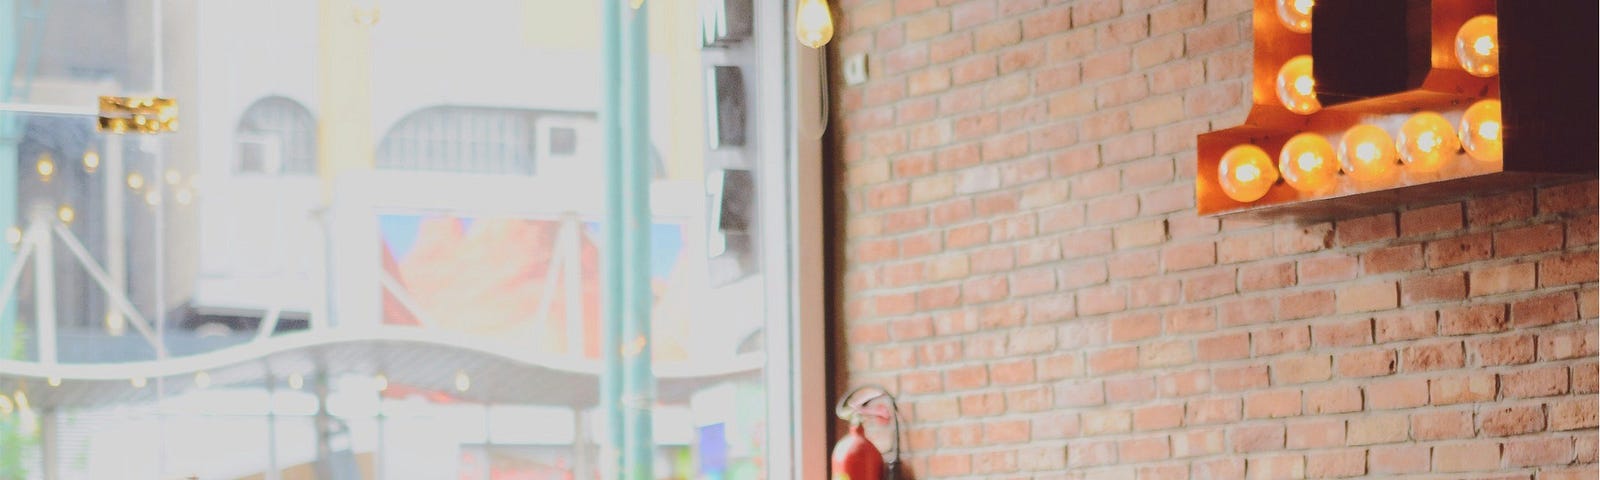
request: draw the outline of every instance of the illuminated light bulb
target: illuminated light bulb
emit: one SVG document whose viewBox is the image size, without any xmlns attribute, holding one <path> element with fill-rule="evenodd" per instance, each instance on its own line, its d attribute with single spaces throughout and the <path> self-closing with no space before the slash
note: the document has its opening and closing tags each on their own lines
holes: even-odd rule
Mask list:
<svg viewBox="0 0 1600 480">
<path fill-rule="evenodd" d="M 1293 188 L 1301 192 L 1312 193 L 1324 192 L 1335 185 L 1339 168 L 1333 146 L 1324 136 L 1313 133 L 1301 133 L 1291 138 L 1284 146 L 1280 153 L 1278 167 L 1284 180 Z"/>
<path fill-rule="evenodd" d="M 161 198 L 160 191 L 152 189 L 152 190 L 147 191 L 144 197 L 145 202 L 150 206 L 158 206 L 161 202 Z"/>
<path fill-rule="evenodd" d="M 796 34 L 800 43 L 811 48 L 820 48 L 828 43 L 834 35 L 834 26 L 831 11 L 825 0 L 800 0 L 796 13 Z"/>
<path fill-rule="evenodd" d="M 1227 196 L 1237 201 L 1248 203 L 1259 199 L 1265 195 L 1278 178 L 1278 173 L 1265 151 L 1254 145 L 1245 144 L 1234 147 L 1225 152 L 1218 165 L 1218 177 L 1220 186 Z"/>
<path fill-rule="evenodd" d="M 1460 27 L 1455 38 L 1455 47 L 1457 59 L 1464 70 L 1475 76 L 1487 78 L 1498 74 L 1499 54 L 1497 17 L 1490 15 L 1480 15 L 1469 20 Z"/>
<path fill-rule="evenodd" d="M 126 328 L 126 322 L 124 317 L 119 312 L 113 311 L 109 311 L 104 318 L 105 328 L 108 334 L 112 336 L 121 336 L 125 334 Z"/>
<path fill-rule="evenodd" d="M 130 379 L 130 384 L 135 388 L 141 388 L 145 387 L 147 383 L 147 379 L 144 377 L 134 377 Z"/>
<path fill-rule="evenodd" d="M 145 184 L 145 178 L 140 172 L 132 172 L 127 175 L 126 182 L 129 188 L 136 191 L 142 189 Z"/>
<path fill-rule="evenodd" d="M 1314 0 L 1277 0 L 1277 14 L 1279 19 L 1285 27 L 1294 32 L 1303 34 L 1312 32 L 1311 14 L 1315 3 Z"/>
<path fill-rule="evenodd" d="M 196 373 L 194 382 L 196 387 L 200 389 L 207 389 L 211 384 L 211 379 L 208 373 L 204 371 L 201 371 Z"/>
<path fill-rule="evenodd" d="M 75 210 L 69 205 L 61 205 L 58 209 L 58 219 L 64 223 L 71 223 L 75 218 Z"/>
<path fill-rule="evenodd" d="M 457 372 L 454 380 L 454 384 L 457 391 L 461 392 L 465 392 L 469 390 L 471 384 L 469 376 L 464 372 Z"/>
<path fill-rule="evenodd" d="M 59 387 L 63 380 L 59 377 L 47 377 L 47 384 L 52 387 Z"/>
<path fill-rule="evenodd" d="M 48 154 L 41 154 L 36 164 L 36 170 L 42 179 L 47 181 L 52 177 L 55 172 L 55 165 L 52 157 Z"/>
<path fill-rule="evenodd" d="M 376 390 L 380 392 L 387 390 L 389 384 L 388 380 L 386 376 L 382 374 L 375 375 Z"/>
<path fill-rule="evenodd" d="M 1396 141 L 1396 145 L 1401 157 L 1410 171 L 1422 173 L 1436 172 L 1442 168 L 1449 159 L 1453 159 L 1461 146 L 1449 121 L 1437 113 L 1425 111 L 1411 116 L 1402 126 Z"/>
<path fill-rule="evenodd" d="M 1368 182 L 1388 179 L 1396 170 L 1394 166 L 1398 155 L 1392 137 L 1384 130 L 1374 125 L 1364 124 L 1352 128 L 1345 133 L 1339 148 L 1339 155 L 1343 172 L 1359 181 Z"/>
<path fill-rule="evenodd" d="M 181 182 L 182 178 L 181 174 L 176 170 L 169 169 L 165 173 L 164 178 L 167 184 L 175 186 Z"/>
<path fill-rule="evenodd" d="M 97 152 L 91 150 L 85 152 L 82 159 L 84 168 L 87 173 L 94 173 L 100 167 L 100 157 Z"/>
<path fill-rule="evenodd" d="M 300 390 L 303 386 L 304 381 L 303 377 L 299 374 L 291 374 L 288 378 L 288 386 L 292 389 L 296 390 Z"/>
<path fill-rule="evenodd" d="M 1469 156 L 1481 162 L 1494 163 L 1502 161 L 1503 155 L 1503 127 L 1500 100 L 1488 99 L 1475 103 L 1464 112 L 1459 129 L 1459 139 Z"/>
<path fill-rule="evenodd" d="M 1286 109 L 1298 114 L 1307 115 L 1320 110 L 1321 106 L 1315 92 L 1315 80 L 1313 76 L 1313 63 L 1310 55 L 1300 55 L 1285 63 L 1279 70 L 1276 81 L 1277 96 Z"/>
</svg>

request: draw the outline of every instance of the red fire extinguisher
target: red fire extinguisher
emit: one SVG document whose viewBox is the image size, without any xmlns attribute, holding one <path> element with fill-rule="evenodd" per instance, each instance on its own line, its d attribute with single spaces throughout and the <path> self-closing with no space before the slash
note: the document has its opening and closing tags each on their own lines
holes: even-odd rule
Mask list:
<svg viewBox="0 0 1600 480">
<path fill-rule="evenodd" d="M 893 396 L 881 387 L 873 386 L 863 386 L 855 389 L 840 398 L 835 410 L 839 418 L 850 421 L 850 430 L 835 444 L 831 459 L 832 480 L 897 480 L 897 470 L 899 458 L 899 420 L 898 409 Z M 864 424 L 869 417 L 883 424 L 892 422 L 894 426 L 893 457 L 886 461 L 881 450 L 868 439 L 865 433 Z M 873 390 L 874 394 L 860 401 L 852 402 L 853 397 L 864 390 Z M 889 407 L 871 404 L 880 399 L 886 399 Z"/>
</svg>

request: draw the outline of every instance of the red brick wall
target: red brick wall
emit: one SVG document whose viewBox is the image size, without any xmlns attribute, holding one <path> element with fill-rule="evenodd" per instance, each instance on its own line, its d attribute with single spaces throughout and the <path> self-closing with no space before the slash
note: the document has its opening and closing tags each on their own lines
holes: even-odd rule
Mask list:
<svg viewBox="0 0 1600 480">
<path fill-rule="evenodd" d="M 837 0 L 841 23 L 834 56 L 869 51 L 872 79 L 862 86 L 837 86 L 835 163 L 841 195 L 840 351 L 849 383 L 883 383 L 898 392 L 907 411 L 911 465 L 919 478 L 1299 478 L 1350 477 L 1561 479 L 1597 477 L 1596 182 L 1506 193 L 1309 225 L 1198 218 L 1194 213 L 1194 135 L 1239 124 L 1246 113 L 1251 57 L 1249 0 Z"/>
</svg>

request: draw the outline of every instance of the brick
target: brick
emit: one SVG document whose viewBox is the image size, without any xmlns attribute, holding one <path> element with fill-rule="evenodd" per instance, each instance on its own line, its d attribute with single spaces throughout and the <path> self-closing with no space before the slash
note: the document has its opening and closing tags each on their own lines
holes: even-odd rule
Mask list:
<svg viewBox="0 0 1600 480">
<path fill-rule="evenodd" d="M 1291 422 L 1286 425 L 1286 448 L 1291 449 L 1306 449 L 1337 447 L 1345 445 L 1346 423 L 1341 419 L 1334 420 L 1318 419 L 1314 420 Z"/>
<path fill-rule="evenodd" d="M 1337 292 L 1337 312 L 1342 313 L 1350 313 L 1382 310 L 1395 308 L 1398 304 L 1398 293 L 1396 284 L 1392 282 L 1377 282 L 1375 283 L 1360 284 L 1340 287 Z"/>
<path fill-rule="evenodd" d="M 1454 203 L 1401 212 L 1399 219 L 1401 236 L 1406 237 L 1425 235 L 1448 231 L 1462 229 L 1464 222 L 1462 204 Z"/>
<path fill-rule="evenodd" d="M 1375 241 L 1395 237 L 1397 233 L 1397 226 L 1394 213 L 1383 214 L 1340 221 L 1335 223 L 1336 240 L 1339 245 L 1345 246 Z"/>
<path fill-rule="evenodd" d="M 1382 376 L 1394 373 L 1397 365 L 1396 352 L 1388 349 L 1369 349 L 1358 351 L 1336 354 L 1335 359 L 1338 376 L 1352 378 Z"/>
<path fill-rule="evenodd" d="M 1597 353 L 1597 344 L 1600 344 L 1600 333 L 1592 326 L 1578 328 L 1572 328 L 1541 332 L 1538 336 L 1538 353 L 1540 360 L 1551 361 L 1582 357 L 1594 357 Z"/>
<path fill-rule="evenodd" d="M 1370 448 L 1368 457 L 1369 474 L 1379 475 L 1390 474 L 1423 473 L 1430 469 L 1431 449 L 1427 446 L 1404 445 L 1381 445 Z"/>
<path fill-rule="evenodd" d="M 1441 302 L 1457 302 L 1465 299 L 1467 295 L 1467 277 L 1459 272 L 1435 275 L 1411 277 L 1402 280 L 1400 284 L 1401 298 L 1401 305 L 1406 306 L 1421 304 Z"/>
<path fill-rule="evenodd" d="M 1542 260 L 1538 262 L 1538 282 L 1541 287 L 1547 287 L 1579 283 L 1588 283 L 1595 282 L 1600 271 L 1600 259 L 1594 251 L 1582 253 L 1569 254 Z"/>
<path fill-rule="evenodd" d="M 1435 446 L 1433 450 L 1433 471 L 1446 473 L 1476 471 L 1488 471 L 1497 469 L 1500 465 L 1501 444 L 1492 442 L 1476 442 L 1463 444 L 1450 444 Z"/>
<path fill-rule="evenodd" d="M 1299 283 L 1304 284 L 1317 284 L 1349 280 L 1357 277 L 1359 264 L 1358 257 L 1348 256 L 1329 256 L 1304 259 L 1299 262 Z"/>
<path fill-rule="evenodd" d="M 1285 427 L 1280 424 L 1266 424 L 1266 425 L 1231 426 L 1229 435 L 1232 440 L 1232 450 L 1236 453 L 1249 453 L 1265 451 L 1282 450 L 1285 444 Z"/>
<path fill-rule="evenodd" d="M 1512 257 L 1561 249 L 1564 239 L 1562 224 L 1542 224 L 1516 229 L 1499 231 L 1494 233 L 1494 252 L 1497 257 Z"/>
<path fill-rule="evenodd" d="M 1481 197 L 1470 200 L 1467 204 L 1467 216 L 1471 224 L 1475 226 L 1482 226 L 1491 225 L 1530 218 L 1534 216 L 1534 199 L 1531 191 L 1519 191 L 1498 195 Z"/>
<path fill-rule="evenodd" d="M 1327 355 L 1308 355 L 1281 359 L 1272 362 L 1270 367 L 1274 384 L 1297 384 L 1327 380 L 1331 375 L 1331 357 Z"/>
<path fill-rule="evenodd" d="M 1326 478 L 1349 477 L 1364 475 L 1366 471 L 1367 451 L 1359 449 L 1350 450 L 1310 452 L 1306 456 L 1306 471 L 1308 478 Z"/>
<path fill-rule="evenodd" d="M 1244 416 L 1249 419 L 1264 418 L 1279 418 L 1295 416 L 1301 414 L 1301 391 L 1293 389 L 1250 393 L 1244 398 Z"/>
<path fill-rule="evenodd" d="M 1547 465 L 1566 465 L 1571 462 L 1574 456 L 1573 443 L 1569 438 L 1539 438 L 1537 439 L 1518 439 L 1508 441 L 1504 446 L 1505 464 L 1510 467 L 1523 467 Z"/>
<path fill-rule="evenodd" d="M 1412 438 L 1419 441 L 1431 441 L 1470 438 L 1475 434 L 1475 426 L 1473 422 L 1473 412 L 1465 410 L 1442 411 L 1413 414 L 1411 418 Z"/>
<path fill-rule="evenodd" d="M 1201 361 L 1212 361 L 1247 358 L 1250 354 L 1249 335 L 1244 333 L 1231 334 L 1226 334 L 1202 338 L 1197 341 L 1197 359 Z"/>
<path fill-rule="evenodd" d="M 1597 403 L 1593 398 L 1562 399 L 1554 403 L 1550 404 L 1548 412 L 1548 426 L 1550 431 L 1564 431 L 1586 429 L 1593 429 L 1600 425 L 1600 413 L 1597 413 Z"/>
<path fill-rule="evenodd" d="M 1488 232 L 1458 236 L 1427 242 L 1424 247 L 1426 263 L 1429 268 L 1442 268 L 1490 258 L 1492 250 L 1492 238 Z"/>
<path fill-rule="evenodd" d="M 1179 427 L 1182 423 L 1184 416 L 1184 409 L 1182 404 L 1177 405 L 1155 405 L 1136 408 L 1133 411 L 1133 427 L 1135 431 L 1149 431 L 1170 429 Z"/>
<path fill-rule="evenodd" d="M 1279 455 L 1275 456 L 1251 457 L 1245 459 L 1247 480 L 1280 480 L 1301 479 L 1305 478 L 1305 457 L 1298 455 Z"/>
<path fill-rule="evenodd" d="M 1227 398 L 1196 400 L 1191 400 L 1188 404 L 1187 414 L 1185 424 L 1192 426 L 1235 422 L 1241 419 L 1241 401 L 1236 397 L 1231 399 Z"/>
<path fill-rule="evenodd" d="M 1531 398 L 1563 394 L 1568 391 L 1569 383 L 1569 377 L 1567 368 L 1556 366 L 1551 366 L 1500 374 L 1501 395 L 1506 398 Z"/>
<path fill-rule="evenodd" d="M 1470 340 L 1466 343 L 1467 355 L 1472 363 L 1483 366 L 1518 365 L 1532 362 L 1536 356 L 1535 339 L 1533 335 L 1523 334 L 1516 334 L 1491 338 Z"/>
<path fill-rule="evenodd" d="M 1596 210 L 1597 200 L 1594 180 L 1543 188 L 1538 191 L 1537 196 L 1538 210 L 1540 214 L 1559 213 L 1571 211 L 1577 211 L 1592 212 Z"/>
<path fill-rule="evenodd" d="M 1387 410 L 1420 407 L 1427 404 L 1429 400 L 1429 386 L 1426 379 L 1406 378 L 1371 383 L 1365 388 L 1368 410 Z"/>
<path fill-rule="evenodd" d="M 1545 417 L 1542 405 L 1532 404 L 1515 406 L 1490 408 L 1480 412 L 1480 428 L 1484 435 L 1499 437 L 1509 436 L 1541 431 L 1545 430 Z"/>
<path fill-rule="evenodd" d="M 1314 388 L 1308 388 L 1305 393 L 1306 412 L 1312 414 L 1332 414 L 1354 412 L 1362 409 L 1363 397 L 1360 387 L 1351 385 Z"/>
<path fill-rule="evenodd" d="M 1522 263 L 1482 268 L 1471 270 L 1469 276 L 1470 295 L 1474 297 L 1504 293 L 1532 290 L 1536 286 L 1535 265 L 1530 263 Z"/>
<path fill-rule="evenodd" d="M 1165 435 L 1155 437 L 1145 437 L 1125 440 L 1120 443 L 1118 448 L 1119 456 L 1119 461 L 1128 463 L 1143 462 L 1149 462 L 1169 458 L 1171 454 L 1169 441 Z"/>
<path fill-rule="evenodd" d="M 1255 356 L 1266 356 L 1295 351 L 1303 351 L 1309 349 L 1311 343 L 1310 336 L 1310 329 L 1304 325 L 1300 326 L 1274 328 L 1252 334 L 1251 341 L 1255 351 Z"/>
<path fill-rule="evenodd" d="M 1409 244 L 1382 248 L 1369 251 L 1361 256 L 1362 270 L 1364 274 L 1371 275 L 1420 269 L 1423 265 L 1422 244 Z"/>
<path fill-rule="evenodd" d="M 1312 343 L 1319 347 L 1345 347 L 1371 344 L 1373 337 L 1373 322 L 1369 319 L 1346 320 L 1338 323 L 1314 324 L 1311 328 Z"/>
<path fill-rule="evenodd" d="M 1279 317 L 1284 320 L 1309 318 L 1330 315 L 1334 313 L 1336 309 L 1335 292 L 1326 290 L 1318 290 L 1286 294 L 1282 298 L 1279 309 Z"/>
<path fill-rule="evenodd" d="M 1517 300 L 1511 304 L 1511 320 L 1516 327 L 1522 328 L 1575 320 L 1579 318 L 1579 307 L 1575 297 L 1570 291 L 1539 296 Z"/>
<path fill-rule="evenodd" d="M 1459 376 L 1442 377 L 1430 380 L 1430 402 L 1434 405 L 1446 405 L 1481 402 L 1494 399 L 1499 383 L 1495 374 L 1489 373 L 1475 373 Z"/>
<path fill-rule="evenodd" d="M 1443 335 L 1456 335 L 1490 333 L 1502 331 L 1507 327 L 1506 308 L 1505 304 L 1481 304 L 1472 306 L 1444 309 L 1440 311 L 1438 321 L 1439 333 Z"/>
<path fill-rule="evenodd" d="M 1401 372 L 1420 372 L 1449 369 L 1458 369 L 1463 367 L 1465 363 L 1465 353 L 1463 343 L 1458 341 L 1440 342 L 1414 345 L 1401 350 Z"/>
</svg>

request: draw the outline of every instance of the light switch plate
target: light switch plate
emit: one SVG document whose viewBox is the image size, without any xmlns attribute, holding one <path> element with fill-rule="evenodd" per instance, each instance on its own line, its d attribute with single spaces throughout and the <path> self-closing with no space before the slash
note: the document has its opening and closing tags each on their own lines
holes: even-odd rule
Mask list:
<svg viewBox="0 0 1600 480">
<path fill-rule="evenodd" d="M 866 53 L 858 53 L 845 58 L 841 67 L 843 76 L 848 86 L 855 86 L 865 83 L 868 79 L 868 75 L 866 57 Z"/>
</svg>

